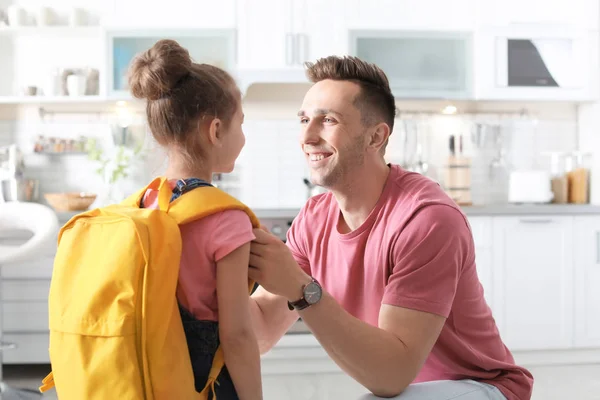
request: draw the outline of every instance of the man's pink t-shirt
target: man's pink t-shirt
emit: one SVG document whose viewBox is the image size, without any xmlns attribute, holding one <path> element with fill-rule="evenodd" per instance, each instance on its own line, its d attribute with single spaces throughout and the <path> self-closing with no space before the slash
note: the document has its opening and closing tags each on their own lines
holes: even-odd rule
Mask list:
<svg viewBox="0 0 600 400">
<path fill-rule="evenodd" d="M 308 201 L 288 231 L 287 243 L 297 262 L 323 286 L 349 313 L 365 322 L 377 326 L 381 304 L 408 308 L 439 315 L 447 319 L 436 343 L 414 382 L 471 379 L 494 385 L 510 400 L 529 399 L 532 392 L 533 378 L 529 371 L 516 365 L 512 355 L 502 341 L 490 309 L 484 299 L 483 290 L 477 275 L 474 246 L 471 229 L 465 216 L 438 184 L 427 178 L 392 165 L 383 191 L 376 205 L 364 223 L 357 229 L 347 234 L 340 234 L 337 228 L 340 212 L 339 206 L 331 193 L 315 196 Z"/>
<path fill-rule="evenodd" d="M 251 222 L 247 214 L 240 210 L 229 210 L 213 214 L 196 221 L 180 226 L 182 238 L 182 250 L 178 283 L 177 288 L 177 298 L 180 304 L 200 320 L 218 321 L 218 306 L 216 290 L 217 262 L 239 247 L 255 239 Z M 158 208 L 157 198 L 158 190 L 148 190 L 143 200 L 145 208 Z M 171 186 L 174 187 L 176 181 L 170 181 Z M 199 188 L 193 190 L 203 190 Z"/>
</svg>

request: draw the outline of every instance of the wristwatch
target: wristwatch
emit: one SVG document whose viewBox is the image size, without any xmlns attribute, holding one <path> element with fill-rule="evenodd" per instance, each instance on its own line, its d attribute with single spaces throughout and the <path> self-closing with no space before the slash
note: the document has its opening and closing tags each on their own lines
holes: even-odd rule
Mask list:
<svg viewBox="0 0 600 400">
<path fill-rule="evenodd" d="M 322 288 L 316 279 L 312 278 L 311 282 L 303 286 L 302 290 L 303 294 L 302 298 L 296 301 L 292 302 L 288 302 L 288 308 L 291 310 L 302 310 L 307 308 L 319 302 L 322 296 Z"/>
</svg>

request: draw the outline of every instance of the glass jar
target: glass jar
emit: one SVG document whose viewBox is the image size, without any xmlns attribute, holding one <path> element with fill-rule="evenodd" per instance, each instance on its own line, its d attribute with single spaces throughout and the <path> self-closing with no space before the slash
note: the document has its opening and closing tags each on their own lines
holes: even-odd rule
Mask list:
<svg viewBox="0 0 600 400">
<path fill-rule="evenodd" d="M 556 204 L 564 204 L 568 203 L 569 188 L 566 167 L 567 156 L 562 152 L 551 152 L 546 154 L 550 157 L 551 190 L 553 194 L 553 198 L 552 202 Z"/>
<path fill-rule="evenodd" d="M 590 153 L 578 152 L 574 152 L 569 154 L 566 160 L 567 162 L 566 166 L 568 182 L 568 202 L 574 204 L 585 204 L 589 203 L 589 187 L 590 177 L 591 155 Z"/>
</svg>

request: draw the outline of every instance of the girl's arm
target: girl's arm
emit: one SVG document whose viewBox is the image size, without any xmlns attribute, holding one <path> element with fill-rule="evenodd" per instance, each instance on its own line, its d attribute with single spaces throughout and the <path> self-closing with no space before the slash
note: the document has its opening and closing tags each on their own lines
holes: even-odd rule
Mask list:
<svg viewBox="0 0 600 400">
<path fill-rule="evenodd" d="M 246 243 L 230 253 L 217 262 L 217 294 L 219 314 L 219 335 L 224 354 L 225 362 L 232 379 L 240 400 L 262 400 L 262 388 L 260 364 L 260 355 L 258 345 L 253 328 L 250 313 L 248 285 L 248 272 L 250 243 Z"/>
</svg>

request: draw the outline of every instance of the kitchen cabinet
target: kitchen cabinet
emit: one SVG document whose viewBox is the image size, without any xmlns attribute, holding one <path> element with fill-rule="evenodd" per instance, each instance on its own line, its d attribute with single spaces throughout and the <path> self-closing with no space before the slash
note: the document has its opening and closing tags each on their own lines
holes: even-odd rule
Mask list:
<svg viewBox="0 0 600 400">
<path fill-rule="evenodd" d="M 485 299 L 491 308 L 503 339 L 511 351 L 524 354 L 534 351 L 542 355 L 546 351 L 574 351 L 569 359 L 572 363 L 578 356 L 577 349 L 600 350 L 600 280 L 600 215 L 536 215 L 508 216 L 475 215 L 468 217 L 474 240 L 478 275 L 484 290 Z M 47 254 L 34 261 L 15 266 L 4 266 L 1 270 L 1 284 L 4 335 L 6 341 L 18 343 L 19 347 L 4 352 L 4 363 L 48 363 L 47 301 L 53 264 L 53 254 Z M 348 398 L 361 387 L 352 387 L 351 382 L 333 363 L 311 335 L 292 334 L 284 338 L 285 350 L 272 351 L 263 358 L 263 374 L 265 381 L 265 398 L 319 398 Z M 282 140 L 266 121 L 253 127 L 263 133 L 254 143 Z M 273 194 L 282 191 L 295 192 L 292 186 L 269 187 L 263 185 L 258 194 L 266 200 L 279 197 Z M 260 171 L 274 174 L 265 184 L 282 181 L 296 182 L 299 178 L 287 176 L 284 172 L 267 168 L 265 164 Z M 304 201 L 305 190 L 299 181 L 297 195 L 299 203 Z M 313 339 L 308 349 L 300 342 L 303 335 Z M 8 241 L 0 236 L 0 243 L 7 244 L 14 242 L 14 238 Z M 279 203 L 273 201 L 272 208 L 282 207 Z M 261 182 L 251 182 L 260 187 Z"/>
<path fill-rule="evenodd" d="M 600 86 L 598 75 L 600 68 L 600 36 L 598 32 L 582 29 L 578 27 L 570 28 L 554 25 L 533 24 L 496 28 L 482 28 L 478 30 L 474 40 L 475 86 L 475 97 L 480 100 L 579 101 L 591 101 L 599 98 Z"/>
<path fill-rule="evenodd" d="M 3 266 L 0 271 L 0 294 L 2 301 L 2 317 L 3 341 L 16 344 L 18 348 L 8 349 L 3 352 L 3 362 L 7 364 L 40 363 L 49 363 L 48 346 L 48 298 L 54 254 L 40 254 L 36 260 L 13 265 Z M 9 245 L 17 245 L 25 240 L 27 236 L 16 235 L 9 238 L 4 236 L 0 237 L 0 244 Z"/>
<path fill-rule="evenodd" d="M 129 29 L 123 30 L 109 29 L 106 34 L 107 38 L 106 55 L 107 64 L 106 69 L 108 73 L 107 86 L 108 97 L 126 98 L 129 96 L 127 76 L 131 62 L 136 55 L 151 48 L 158 40 L 166 38 L 175 40 L 189 51 L 190 55 L 195 62 L 211 64 L 230 71 L 235 67 L 235 33 L 234 29 L 219 30 L 215 29 L 195 29 L 161 30 Z"/>
<path fill-rule="evenodd" d="M 569 216 L 549 216 L 495 217 L 493 223 L 493 297 L 495 316 L 502 337 L 511 350 L 541 350 L 570 348 L 572 344 L 574 321 L 573 315 L 574 299 L 573 271 L 574 267 L 573 250 L 573 218 Z"/>
<path fill-rule="evenodd" d="M 512 26 L 516 27 L 523 24 L 552 24 L 575 27 L 590 30 L 597 30 L 599 26 L 600 16 L 599 4 L 597 0 L 574 0 L 554 3 L 550 7 L 547 1 L 541 0 L 508 0 L 500 2 L 492 1 L 477 2 L 476 13 L 477 26 L 500 27 Z"/>
<path fill-rule="evenodd" d="M 341 55 L 347 53 L 348 44 L 343 15 L 346 8 L 341 0 L 239 0 L 237 4 L 237 23 L 238 67 L 237 76 L 243 91 L 249 86 L 255 83 L 308 83 L 303 65 L 307 61 L 314 61 L 318 58 L 335 54 Z"/>
<path fill-rule="evenodd" d="M 482 216 L 475 216 L 473 217 L 468 217 L 469 225 L 471 226 L 475 247 L 477 273 L 484 291 L 484 297 L 490 307 L 494 312 L 493 295 L 493 276 L 492 241 L 492 217 Z"/>
<path fill-rule="evenodd" d="M 460 0 L 452 1 L 430 0 L 349 0 L 347 6 L 351 11 L 348 18 L 349 29 L 399 29 L 436 31 L 441 30 L 455 30 L 464 31 L 473 29 L 475 22 L 475 14 L 476 0 Z"/>
<path fill-rule="evenodd" d="M 600 347 L 600 217 L 575 217 L 574 223 L 573 250 L 575 266 L 574 282 L 575 294 L 575 332 L 574 343 L 576 347 L 586 348 L 591 347 Z"/>
<path fill-rule="evenodd" d="M 120 0 L 114 2 L 114 11 L 106 17 L 105 25 L 116 27 L 140 27 L 156 29 L 161 28 L 184 28 L 221 29 L 225 28 L 230 29 L 235 28 L 235 16 L 236 0 L 205 1 L 187 0 L 169 0 L 168 4 L 163 2 L 143 2 L 139 0 Z"/>
<path fill-rule="evenodd" d="M 350 30 L 350 53 L 366 61 L 376 64 L 386 72 L 392 92 L 396 98 L 450 99 L 465 99 L 473 97 L 473 38 L 471 33 L 446 31 L 424 32 L 404 29 L 402 30 Z"/>
<path fill-rule="evenodd" d="M 251 69 L 264 68 L 268 69 L 291 68 L 301 69 L 305 61 L 311 61 L 317 58 L 338 53 L 347 47 L 347 37 L 344 26 L 342 1 L 336 0 L 239 0 L 237 9 L 238 19 L 238 66 L 242 69 Z"/>
</svg>

